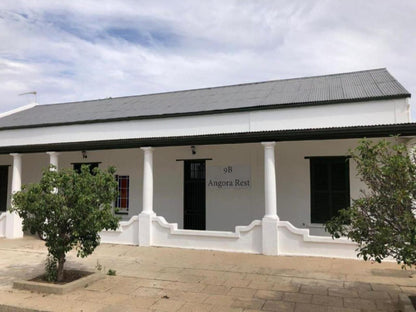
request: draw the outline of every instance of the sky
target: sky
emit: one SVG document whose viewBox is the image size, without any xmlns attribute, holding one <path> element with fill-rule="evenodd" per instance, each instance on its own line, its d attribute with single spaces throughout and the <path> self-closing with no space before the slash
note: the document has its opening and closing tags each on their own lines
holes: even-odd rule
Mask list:
<svg viewBox="0 0 416 312">
<path fill-rule="evenodd" d="M 0 0 L 0 113 L 34 102 L 34 95 L 18 95 L 25 92 L 36 91 L 38 104 L 44 104 L 153 93 L 279 79 L 318 75 L 386 67 L 394 77 L 400 81 L 408 91 L 416 96 L 416 0 L 284 0 L 154 0 L 150 1 L 130 0 L 66 0 Z M 416 101 L 411 98 L 412 108 L 416 108 Z"/>
</svg>

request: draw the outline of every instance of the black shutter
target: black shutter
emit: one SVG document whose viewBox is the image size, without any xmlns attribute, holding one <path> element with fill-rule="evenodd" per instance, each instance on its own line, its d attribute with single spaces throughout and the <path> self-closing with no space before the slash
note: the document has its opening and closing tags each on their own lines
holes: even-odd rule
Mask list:
<svg viewBox="0 0 416 312">
<path fill-rule="evenodd" d="M 349 162 L 347 157 L 310 157 L 310 164 L 311 192 L 311 223 L 324 223 L 336 215 L 340 209 L 348 208 L 350 204 Z"/>
</svg>

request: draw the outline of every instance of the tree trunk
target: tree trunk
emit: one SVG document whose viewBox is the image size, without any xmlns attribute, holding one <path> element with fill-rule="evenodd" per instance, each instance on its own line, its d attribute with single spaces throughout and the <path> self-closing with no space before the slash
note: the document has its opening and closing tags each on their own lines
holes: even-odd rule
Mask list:
<svg viewBox="0 0 416 312">
<path fill-rule="evenodd" d="M 64 270 L 65 256 L 63 256 L 58 259 L 57 277 L 57 281 L 60 282 L 62 282 L 64 278 Z"/>
</svg>

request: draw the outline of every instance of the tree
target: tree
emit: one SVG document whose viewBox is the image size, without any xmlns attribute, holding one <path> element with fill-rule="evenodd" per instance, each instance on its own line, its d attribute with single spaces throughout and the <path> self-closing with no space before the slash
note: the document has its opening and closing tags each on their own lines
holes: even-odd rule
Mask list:
<svg viewBox="0 0 416 312">
<path fill-rule="evenodd" d="M 56 269 L 56 281 L 62 281 L 64 277 L 64 265 L 67 252 L 76 247 L 78 257 L 85 257 L 91 254 L 100 242 L 99 232 L 105 229 L 115 230 L 118 226 L 119 219 L 112 214 L 112 205 L 117 195 L 117 183 L 114 177 L 115 169 L 111 167 L 104 171 L 95 168 L 92 175 L 88 166 L 83 165 L 79 173 L 71 169 L 56 171 L 53 166 L 44 170 L 40 182 L 22 187 L 22 190 L 13 194 L 11 211 L 17 212 L 19 216 L 23 218 L 23 229 L 28 230 L 33 234 L 37 232 L 45 235 L 45 243 L 53 264 Z"/>
<path fill-rule="evenodd" d="M 352 159 L 356 162 L 358 174 L 361 180 L 366 184 L 367 190 L 361 190 L 362 196 L 352 201 L 351 207 L 341 210 L 338 215 L 326 224 L 327 231 L 335 238 L 346 236 L 358 244 L 358 256 L 362 256 L 364 260 L 371 260 L 380 262 L 387 257 L 392 257 L 405 268 L 416 264 L 416 222 L 414 206 L 416 197 L 416 173 L 415 156 L 407 150 L 406 145 L 398 143 L 396 137 L 394 142 L 383 140 L 376 143 L 366 139 L 362 140 L 357 148 L 351 152 Z"/>
</svg>

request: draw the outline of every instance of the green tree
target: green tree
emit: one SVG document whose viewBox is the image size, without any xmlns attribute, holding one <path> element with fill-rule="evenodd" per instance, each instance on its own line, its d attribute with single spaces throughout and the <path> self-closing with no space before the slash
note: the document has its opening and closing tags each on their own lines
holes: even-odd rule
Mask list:
<svg viewBox="0 0 416 312">
<path fill-rule="evenodd" d="M 392 257 L 405 268 L 416 264 L 416 219 L 414 214 L 416 193 L 416 168 L 414 155 L 407 150 L 406 145 L 397 142 L 397 137 L 394 142 L 382 140 L 376 143 L 366 139 L 362 140 L 357 148 L 350 153 L 357 166 L 358 177 L 366 184 L 366 190 L 361 190 L 362 196 L 352 201 L 352 206 L 339 212 L 338 216 L 329 221 L 326 225 L 327 230 L 335 239 L 345 235 L 358 244 L 358 256 L 362 256 L 364 260 L 371 260 L 380 262 L 387 257 Z"/>
<path fill-rule="evenodd" d="M 117 183 L 114 177 L 115 170 L 112 166 L 103 172 L 96 167 L 91 175 L 89 167 L 84 165 L 79 173 L 71 169 L 67 169 L 56 171 L 53 166 L 44 170 L 40 182 L 22 187 L 22 190 L 13 194 L 11 211 L 17 212 L 19 216 L 23 218 L 23 229 L 35 233 L 43 233 L 49 254 L 56 263 L 56 281 L 62 281 L 64 277 L 64 265 L 67 252 L 76 247 L 78 257 L 85 257 L 91 254 L 100 242 L 99 232 L 105 229 L 115 230 L 118 226 L 119 219 L 112 214 L 112 205 L 117 195 Z"/>
</svg>

